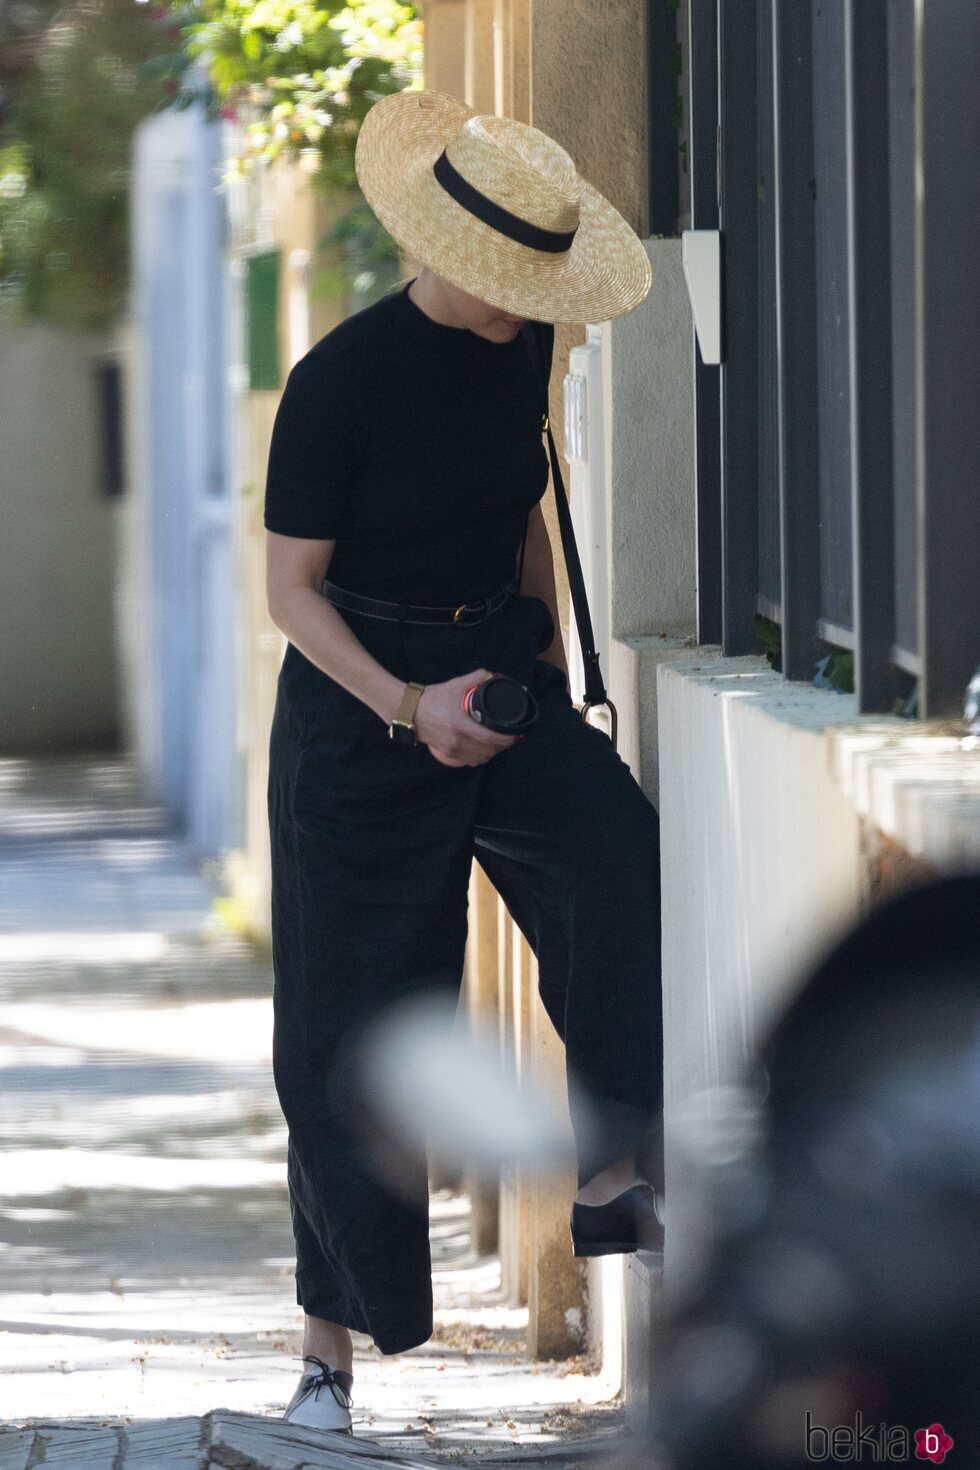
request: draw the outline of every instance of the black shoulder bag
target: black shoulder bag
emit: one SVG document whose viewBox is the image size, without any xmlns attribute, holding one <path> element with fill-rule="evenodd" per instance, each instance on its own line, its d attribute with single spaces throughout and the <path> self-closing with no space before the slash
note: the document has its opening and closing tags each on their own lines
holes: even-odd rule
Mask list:
<svg viewBox="0 0 980 1470">
<path fill-rule="evenodd" d="M 542 407 L 542 430 L 547 432 L 549 450 L 562 546 L 569 581 L 572 603 L 583 660 L 585 683 L 585 699 L 579 712 L 586 719 L 591 708 L 607 706 L 610 716 L 610 738 L 615 751 L 617 740 L 617 712 L 605 689 L 596 650 L 587 594 L 557 450 L 550 425 L 548 391 L 539 344 L 531 322 L 527 319 L 521 327 L 538 384 Z M 521 580 L 527 531 L 527 522 L 521 544 L 518 577 L 518 589 Z"/>
</svg>

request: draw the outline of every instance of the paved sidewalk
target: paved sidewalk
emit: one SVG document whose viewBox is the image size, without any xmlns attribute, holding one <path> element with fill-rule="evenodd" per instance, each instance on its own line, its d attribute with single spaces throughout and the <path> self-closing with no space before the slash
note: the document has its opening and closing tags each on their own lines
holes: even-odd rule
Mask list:
<svg viewBox="0 0 980 1470">
<path fill-rule="evenodd" d="M 211 903 L 218 892 L 156 810 L 138 804 L 129 768 L 112 760 L 0 761 L 0 1405 L 7 1426 L 42 1420 L 136 1421 L 204 1415 L 215 1409 L 274 1416 L 280 1414 L 300 1372 L 301 1316 L 294 1297 L 292 1242 L 285 1182 L 285 1130 L 271 1077 L 271 973 L 268 961 L 218 921 Z M 525 1355 L 526 1312 L 504 1301 L 497 1258 L 476 1258 L 469 1246 L 467 1198 L 441 1191 L 431 1198 L 436 1330 L 428 1344 L 385 1359 L 367 1338 L 355 1335 L 355 1432 L 398 1454 L 432 1462 L 503 1458 L 556 1465 L 588 1446 L 612 1451 L 624 1425 L 620 1402 L 584 1360 L 528 1365 Z"/>
</svg>

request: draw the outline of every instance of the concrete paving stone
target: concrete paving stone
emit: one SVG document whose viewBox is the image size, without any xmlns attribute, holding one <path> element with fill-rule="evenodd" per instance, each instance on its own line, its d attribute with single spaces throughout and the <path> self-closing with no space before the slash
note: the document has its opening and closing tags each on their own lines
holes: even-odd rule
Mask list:
<svg viewBox="0 0 980 1470">
<path fill-rule="evenodd" d="M 329 1470 L 348 1470 L 351 1465 L 366 1470 L 375 1465 L 406 1467 L 405 1470 L 431 1470 L 431 1462 L 410 1457 L 379 1444 L 350 1436 L 283 1424 L 247 1415 L 229 1415 L 217 1410 L 210 1417 L 210 1454 L 228 1451 L 254 1461 L 263 1470 Z"/>
<path fill-rule="evenodd" d="M 22 1431 L 0 1431 L 0 1470 L 27 1470 L 28 1464 L 35 1440 L 34 1430 Z"/>
<path fill-rule="evenodd" d="M 115 1470 L 120 1450 L 120 1436 L 114 1429 L 82 1430 L 72 1427 L 52 1426 L 38 1429 L 36 1436 L 35 1463 L 71 1467 L 75 1470 Z M 44 1453 L 38 1457 L 38 1446 Z"/>
<path fill-rule="evenodd" d="M 158 1420 L 126 1425 L 122 1431 L 124 1453 L 120 1465 L 141 1470 L 198 1470 L 206 1452 L 203 1448 L 205 1441 L 202 1423 L 199 1419 L 189 1416 L 180 1419 Z"/>
<path fill-rule="evenodd" d="M 435 1451 L 423 1457 L 400 1452 L 375 1441 L 273 1423 L 255 1416 L 227 1414 L 218 1410 L 202 1418 L 152 1422 L 145 1425 L 119 1424 L 109 1428 L 45 1423 L 28 1432 L 15 1435 L 0 1430 L 0 1470 L 30 1470 L 31 1466 L 60 1464 L 86 1470 L 109 1465 L 110 1470 L 436 1470 L 437 1465 L 464 1463 L 471 1456 L 457 1451 L 448 1457 Z M 509 1470 L 581 1470 L 585 1464 L 609 1470 L 636 1470 L 638 1445 L 631 1436 L 621 1434 L 590 1440 L 576 1449 L 566 1446 L 513 1450 L 478 1458 L 481 1465 L 509 1466 Z M 656 1470 L 650 1457 L 641 1459 L 645 1470 Z"/>
<path fill-rule="evenodd" d="M 100 1427 L 43 1422 L 27 1434 L 10 1435 L 0 1431 L 0 1470 L 24 1470 L 29 1464 L 58 1464 L 114 1470 L 202 1470 L 209 1462 L 227 1470 L 322 1470 L 369 1470 L 376 1466 L 406 1470 L 431 1470 L 432 1462 L 404 1455 L 382 1445 L 307 1428 L 282 1424 L 259 1417 L 216 1410 L 204 1417 Z"/>
</svg>

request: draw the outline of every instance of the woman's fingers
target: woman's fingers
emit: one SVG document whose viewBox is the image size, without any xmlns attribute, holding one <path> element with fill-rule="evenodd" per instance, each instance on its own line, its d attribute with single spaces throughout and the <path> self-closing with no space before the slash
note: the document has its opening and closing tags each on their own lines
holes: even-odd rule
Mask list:
<svg viewBox="0 0 980 1470">
<path fill-rule="evenodd" d="M 467 713 L 464 702 L 467 691 L 491 678 L 492 671 L 480 668 L 460 677 L 429 686 L 419 701 L 416 713 L 416 724 L 420 735 L 436 758 L 449 765 L 476 765 L 491 759 L 493 755 L 513 744 L 519 737 L 488 730 L 477 722 Z"/>
<path fill-rule="evenodd" d="M 512 745 L 520 737 L 490 730 L 476 721 L 466 711 L 461 699 L 462 723 L 459 728 L 463 739 L 474 751 L 479 760 L 490 759 L 492 755 Z M 463 678 L 464 691 L 482 683 L 495 676 L 492 671 L 481 668 Z"/>
</svg>

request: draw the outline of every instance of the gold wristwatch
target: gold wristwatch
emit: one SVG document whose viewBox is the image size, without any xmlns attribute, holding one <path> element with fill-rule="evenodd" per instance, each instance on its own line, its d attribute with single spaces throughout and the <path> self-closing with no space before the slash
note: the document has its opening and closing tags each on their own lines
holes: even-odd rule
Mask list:
<svg viewBox="0 0 980 1470">
<path fill-rule="evenodd" d="M 422 693 L 427 686 L 415 681 L 408 681 L 397 714 L 388 727 L 389 738 L 399 743 L 415 745 L 419 742 L 414 720 L 415 712 Z"/>
</svg>

